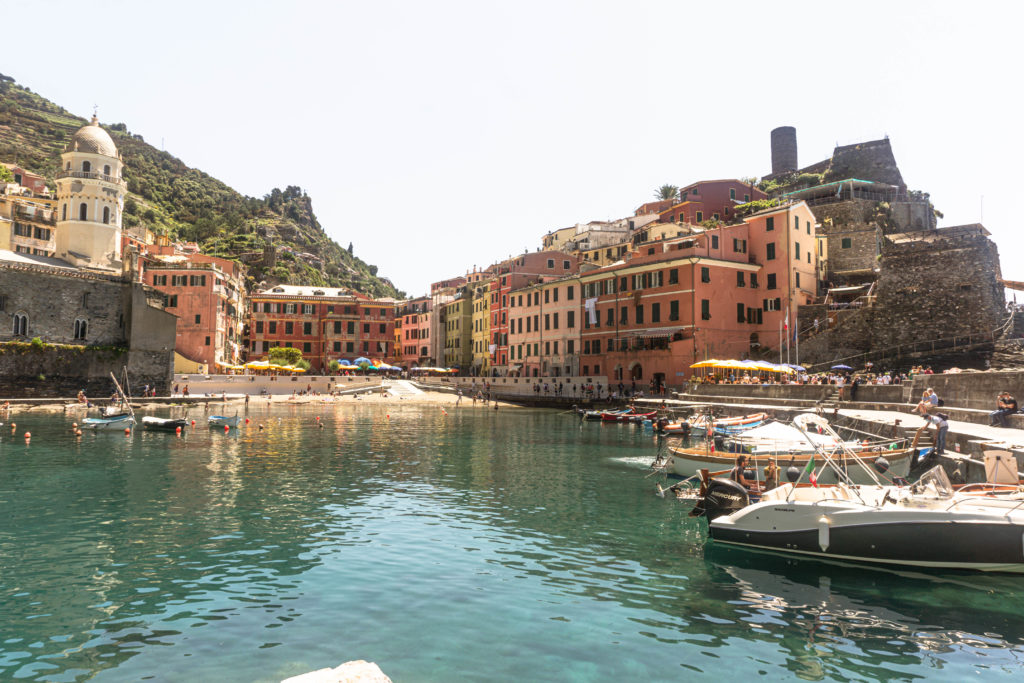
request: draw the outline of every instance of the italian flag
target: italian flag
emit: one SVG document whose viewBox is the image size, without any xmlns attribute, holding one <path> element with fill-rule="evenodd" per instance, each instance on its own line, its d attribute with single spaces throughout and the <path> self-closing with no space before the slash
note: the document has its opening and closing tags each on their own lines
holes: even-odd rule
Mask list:
<svg viewBox="0 0 1024 683">
<path fill-rule="evenodd" d="M 817 477 L 814 471 L 815 467 L 814 455 L 812 454 L 805 468 L 804 472 L 809 475 L 809 481 L 813 486 L 817 487 Z"/>
</svg>

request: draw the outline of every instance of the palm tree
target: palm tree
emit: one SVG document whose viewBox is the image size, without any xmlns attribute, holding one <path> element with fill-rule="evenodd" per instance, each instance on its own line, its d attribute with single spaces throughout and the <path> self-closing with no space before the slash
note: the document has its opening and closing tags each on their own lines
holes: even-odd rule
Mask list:
<svg viewBox="0 0 1024 683">
<path fill-rule="evenodd" d="M 655 193 L 656 200 L 673 200 L 678 198 L 679 187 L 673 185 L 665 184 L 658 188 Z"/>
</svg>

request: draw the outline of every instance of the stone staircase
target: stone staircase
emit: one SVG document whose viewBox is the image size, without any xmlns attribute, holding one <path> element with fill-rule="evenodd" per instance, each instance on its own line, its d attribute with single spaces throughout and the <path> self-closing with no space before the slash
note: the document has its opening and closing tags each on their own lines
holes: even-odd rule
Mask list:
<svg viewBox="0 0 1024 683">
<path fill-rule="evenodd" d="M 415 396 L 424 393 L 424 392 L 407 380 L 386 380 L 383 384 L 388 393 L 395 397 L 400 399 Z"/>
</svg>

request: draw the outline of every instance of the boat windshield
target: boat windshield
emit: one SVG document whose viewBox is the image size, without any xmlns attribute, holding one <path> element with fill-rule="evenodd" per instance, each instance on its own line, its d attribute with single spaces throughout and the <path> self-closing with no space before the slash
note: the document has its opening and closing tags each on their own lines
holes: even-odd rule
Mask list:
<svg viewBox="0 0 1024 683">
<path fill-rule="evenodd" d="M 951 497 L 953 494 L 953 488 L 944 470 L 941 466 L 937 465 L 922 475 L 918 482 L 913 485 L 912 490 L 916 495 L 942 499 Z"/>
</svg>

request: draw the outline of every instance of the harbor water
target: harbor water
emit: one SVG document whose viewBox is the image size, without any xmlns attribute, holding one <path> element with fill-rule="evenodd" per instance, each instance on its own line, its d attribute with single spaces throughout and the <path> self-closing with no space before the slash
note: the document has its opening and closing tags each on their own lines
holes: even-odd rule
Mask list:
<svg viewBox="0 0 1024 683">
<path fill-rule="evenodd" d="M 273 681 L 358 658 L 375 662 L 395 681 L 628 681 L 737 680 L 740 676 L 816 680 L 1019 680 L 1024 673 L 1024 583 L 1019 577 L 897 571 L 806 560 L 706 545 L 704 522 L 688 518 L 686 505 L 654 495 L 655 478 L 645 476 L 659 446 L 654 436 L 632 425 L 580 423 L 573 415 L 541 410 L 376 403 L 370 399 L 337 405 L 250 406 L 250 424 L 228 431 L 207 428 L 201 406 L 187 414 L 199 424 L 182 435 L 140 431 L 70 435 L 70 416 L 17 414 L 0 427 L 0 681 Z"/>
</svg>

